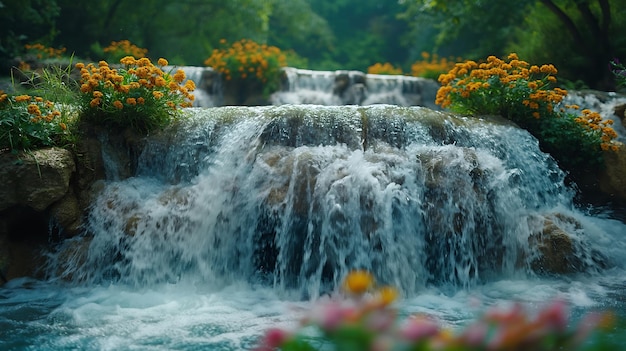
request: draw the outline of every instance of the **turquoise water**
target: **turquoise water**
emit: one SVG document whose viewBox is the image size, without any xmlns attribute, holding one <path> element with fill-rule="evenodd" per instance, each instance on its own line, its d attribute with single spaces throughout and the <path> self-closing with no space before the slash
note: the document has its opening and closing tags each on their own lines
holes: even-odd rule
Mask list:
<svg viewBox="0 0 626 351">
<path fill-rule="evenodd" d="M 312 302 L 299 300 L 267 288 L 254 287 L 244 284 L 218 288 L 184 284 L 162 285 L 139 289 L 117 285 L 82 287 L 69 287 L 49 282 L 17 280 L 0 289 L 0 349 L 5 350 L 246 350 L 252 348 L 263 331 L 270 326 L 279 326 L 289 329 L 294 328 L 300 318 L 316 305 Z M 623 272 L 609 272 L 602 277 L 581 277 L 569 279 L 504 280 L 450 293 L 438 288 L 429 288 L 412 296 L 406 296 L 396 304 L 404 314 L 427 313 L 437 317 L 445 327 L 460 328 L 491 306 L 508 307 L 512 301 L 521 301 L 531 311 L 535 311 L 554 299 L 565 299 L 568 303 L 573 321 L 585 312 L 611 310 L 626 318 L 626 283 Z M 626 331 L 615 330 L 616 334 L 625 335 Z"/>
</svg>

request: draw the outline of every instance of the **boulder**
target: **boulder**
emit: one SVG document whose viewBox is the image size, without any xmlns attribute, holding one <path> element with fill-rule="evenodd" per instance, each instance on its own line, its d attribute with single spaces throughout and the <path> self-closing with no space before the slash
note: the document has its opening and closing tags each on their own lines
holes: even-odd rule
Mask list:
<svg viewBox="0 0 626 351">
<path fill-rule="evenodd" d="M 15 154 L 7 153 L 0 155 L 0 179 L 3 179 L 3 185 L 0 189 L 0 212 L 14 206 L 23 206 L 31 208 L 37 211 L 43 211 L 53 203 L 61 199 L 67 194 L 71 177 L 76 168 L 73 157 L 70 151 L 59 148 L 49 148 L 26 153 Z"/>
<path fill-rule="evenodd" d="M 530 267 L 535 273 L 543 275 L 559 275 L 590 271 L 594 269 L 606 268 L 608 264 L 607 259 L 600 253 L 590 249 L 590 245 L 580 242 L 575 234 L 583 231 L 582 224 L 573 217 L 560 213 L 553 213 L 540 216 L 529 217 L 529 225 L 536 230 L 529 238 L 530 260 Z"/>
</svg>

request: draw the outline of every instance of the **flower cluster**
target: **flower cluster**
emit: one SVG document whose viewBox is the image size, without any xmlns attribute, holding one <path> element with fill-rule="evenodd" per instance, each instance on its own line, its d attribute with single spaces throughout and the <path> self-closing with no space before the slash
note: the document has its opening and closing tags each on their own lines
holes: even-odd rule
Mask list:
<svg viewBox="0 0 626 351">
<path fill-rule="evenodd" d="M 106 47 L 102 49 L 105 54 L 109 60 L 113 61 L 117 61 L 126 56 L 131 56 L 137 58 L 143 58 L 147 56 L 148 50 L 137 46 L 133 44 L 128 40 L 121 40 L 119 41 L 113 41 Z"/>
<path fill-rule="evenodd" d="M 421 52 L 422 60 L 419 60 L 413 63 L 411 67 L 411 75 L 414 76 L 433 79 L 437 79 L 440 74 L 450 71 L 454 66 L 456 62 L 461 62 L 460 58 L 455 59 L 451 58 L 440 57 L 436 54 L 431 54 L 427 52 Z"/>
<path fill-rule="evenodd" d="M 136 59 L 131 56 L 126 56 L 119 61 L 125 67 L 118 70 L 110 67 L 106 61 L 100 61 L 97 66 L 91 63 L 87 65 L 80 63 L 76 64 L 76 68 L 80 70 L 81 76 L 80 83 L 82 116 L 96 123 L 111 124 L 123 127 L 132 127 L 137 130 L 145 132 L 166 126 L 177 113 L 179 107 L 190 107 L 194 97 L 191 92 L 195 90 L 195 83 L 191 80 L 184 81 L 186 77 L 183 70 L 179 69 L 173 74 L 161 70 L 169 63 L 164 58 L 159 59 L 156 66 L 147 58 Z"/>
<path fill-rule="evenodd" d="M 599 162 L 602 158 L 601 150 L 617 149 L 616 134 L 610 126 L 612 120 L 605 121 L 596 113 L 586 110 L 580 116 L 558 108 L 567 94 L 566 90 L 557 87 L 551 88 L 556 81 L 557 69 L 552 65 L 548 64 L 537 66 L 521 60 L 513 53 L 505 60 L 492 56 L 488 57 L 486 62 L 479 63 L 470 61 L 455 64 L 454 68 L 447 73 L 438 77 L 441 87 L 437 92 L 436 103 L 457 112 L 469 114 L 492 115 L 500 115 L 515 122 L 538 138 L 544 151 L 549 152 L 566 168 L 570 169 Z M 582 145 L 585 149 L 579 150 Z"/>
<path fill-rule="evenodd" d="M 36 56 L 40 60 L 56 58 L 61 58 L 64 53 L 66 52 L 66 48 L 55 49 L 51 47 L 47 47 L 39 43 L 34 44 L 25 44 L 25 48 L 27 52 Z"/>
<path fill-rule="evenodd" d="M 542 113 L 552 113 L 556 104 L 560 103 L 567 94 L 565 90 L 559 88 L 549 89 L 549 84 L 557 82 L 554 75 L 558 72 L 553 65 L 532 66 L 518 58 L 516 54 L 510 54 L 507 61 L 501 59 L 494 56 L 488 56 L 487 62 L 479 63 L 470 60 L 465 62 L 455 64 L 454 68 L 447 73 L 440 75 L 438 79 L 442 86 L 437 93 L 436 103 L 445 108 L 450 107 L 462 113 L 498 114 L 513 120 L 530 116 L 538 119 Z"/>
<path fill-rule="evenodd" d="M 398 67 L 394 67 L 391 63 L 375 63 L 375 64 L 369 67 L 368 66 L 367 73 L 370 74 L 395 75 L 401 75 L 403 74 L 402 69 Z"/>
<path fill-rule="evenodd" d="M 259 44 L 251 40 L 243 39 L 228 46 L 227 40 L 220 40 L 224 48 L 218 49 L 214 49 L 211 55 L 204 63 L 221 73 L 227 81 L 234 79 L 252 81 L 256 81 L 262 84 L 264 88 L 264 93 L 267 94 L 277 89 L 280 80 L 281 68 L 287 66 L 286 56 L 280 49 L 274 46 L 269 46 L 265 44 Z"/>
<path fill-rule="evenodd" d="M 20 150 L 29 150 L 34 148 L 57 145 L 63 140 L 62 136 L 69 133 L 68 128 L 69 123 L 59 111 L 54 107 L 54 103 L 38 96 L 22 95 L 18 95 L 10 96 L 2 91 L 0 91 L 0 149 L 7 149 L 15 151 Z"/>
<path fill-rule="evenodd" d="M 312 311 L 302 322 L 300 329 L 293 331 L 274 328 L 267 331 L 256 350 L 260 351 L 283 350 L 397 350 L 441 350 L 445 351 L 460 350 L 555 350 L 559 349 L 580 350 L 586 347 L 585 342 L 595 328 L 611 326 L 612 318 L 611 314 L 589 314 L 575 328 L 569 328 L 567 306 L 561 301 L 556 301 L 533 316 L 518 304 L 509 309 L 492 309 L 460 331 L 444 328 L 435 318 L 422 314 L 412 315 L 405 319 L 399 318 L 399 312 L 391 306 L 398 293 L 393 288 L 385 287 L 375 290 L 373 277 L 363 270 L 349 273 L 343 285 L 347 295 L 346 299 L 330 301 Z"/>
</svg>

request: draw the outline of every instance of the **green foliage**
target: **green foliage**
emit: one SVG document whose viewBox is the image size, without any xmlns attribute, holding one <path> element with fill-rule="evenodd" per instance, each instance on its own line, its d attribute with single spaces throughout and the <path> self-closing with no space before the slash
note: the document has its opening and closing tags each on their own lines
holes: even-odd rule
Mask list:
<svg viewBox="0 0 626 351">
<path fill-rule="evenodd" d="M 561 108 L 560 103 L 568 92 L 559 88 L 550 88 L 551 84 L 555 83 L 557 70 L 552 65 L 532 66 L 526 62 L 519 60 L 516 54 L 510 54 L 507 61 L 491 56 L 483 63 L 479 64 L 473 61 L 458 64 L 447 74 L 441 75 L 439 80 L 442 85 L 437 94 L 436 103 L 460 113 L 484 115 L 500 115 L 511 120 L 526 129 L 538 139 L 543 150 L 552 154 L 563 168 L 570 171 L 595 167 L 601 164 L 603 150 L 616 149 L 617 145 L 612 140 L 618 136 L 611 127 L 612 120 L 603 120 L 598 113 L 583 109 L 580 116 L 572 112 L 578 106 L 565 106 Z"/>
<path fill-rule="evenodd" d="M 69 120 L 55 108 L 54 103 L 41 97 L 24 94 L 18 95 L 9 95 L 0 91 L 0 150 L 26 151 L 42 147 L 53 146 L 61 144 L 68 133 Z"/>
<path fill-rule="evenodd" d="M 80 119 L 94 124 L 122 128 L 131 128 L 141 133 L 147 133 L 165 127 L 174 119 L 180 116 L 179 107 L 189 107 L 194 97 L 190 94 L 195 88 L 195 83 L 190 80 L 185 81 L 185 72 L 179 69 L 173 74 L 160 69 L 168 64 L 167 60 L 161 58 L 158 62 L 159 67 L 155 66 L 148 58 L 142 58 L 138 60 L 128 55 L 119 62 L 125 67 L 120 69 L 111 68 L 106 61 L 100 61 L 97 67 L 93 64 L 78 63 L 75 67 L 81 71 L 80 90 Z"/>
<path fill-rule="evenodd" d="M 60 9 L 55 0 L 23 0 L 19 1 L 0 1 L 0 67 L 5 66 L 7 61 L 17 56 L 23 52 L 24 44 L 40 41 L 50 43 L 57 33 L 54 24 L 56 19 L 60 12 Z"/>
<path fill-rule="evenodd" d="M 493 54 L 502 55 L 509 51 L 517 52 L 533 61 L 542 62 L 551 61 L 560 67 L 562 76 L 571 81 L 583 80 L 585 84 L 595 89 L 612 89 L 611 77 L 606 66 L 614 54 L 620 56 L 626 54 L 626 24 L 622 21 L 616 20 L 626 14 L 622 0 L 599 0 L 595 1 L 557 0 L 534 1 L 528 0 L 508 2 L 496 0 L 475 1 L 431 0 L 405 0 L 406 10 L 403 17 L 412 23 L 414 39 L 425 30 L 435 29 L 437 38 L 435 50 L 441 54 L 468 57 L 482 57 Z"/>
<path fill-rule="evenodd" d="M 26 151 L 42 147 L 53 146 L 68 147 L 74 144 L 76 139 L 75 129 L 76 113 L 72 105 L 76 101 L 75 82 L 70 76 L 72 63 L 65 68 L 55 65 L 51 65 L 35 72 L 30 72 L 30 78 L 19 86 L 14 84 L 13 89 L 17 93 L 7 94 L 0 91 L 0 149 L 9 149 L 13 151 L 22 150 Z"/>
</svg>

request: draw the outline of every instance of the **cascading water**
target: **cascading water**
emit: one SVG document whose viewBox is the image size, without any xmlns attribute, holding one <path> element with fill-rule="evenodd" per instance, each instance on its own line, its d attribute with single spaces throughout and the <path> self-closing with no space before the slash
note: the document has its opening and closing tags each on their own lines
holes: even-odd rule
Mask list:
<svg viewBox="0 0 626 351">
<path fill-rule="evenodd" d="M 439 108 L 434 104 L 436 92 L 439 86 L 434 80 L 416 77 L 397 75 L 387 75 L 365 74 L 359 71 L 315 71 L 288 67 L 283 69 L 285 76 L 285 83 L 283 88 L 273 94 L 270 99 L 273 105 L 296 104 L 316 104 L 329 106 L 336 105 L 360 105 L 391 104 L 399 106 L 423 106 L 435 109 Z"/>
<path fill-rule="evenodd" d="M 368 108 L 287 106 L 280 108 L 232 108 L 196 110 L 192 119 L 171 136 L 151 139 L 140 158 L 136 178 L 110 184 L 93 206 L 87 231 L 93 234 L 89 251 L 77 261 L 81 264 L 63 269 L 72 278 L 91 283 L 118 281 L 138 286 L 185 280 L 234 282 L 241 279 L 299 291 L 312 298 L 332 289 L 351 268 L 367 269 L 410 294 L 429 284 L 467 287 L 515 274 L 529 275 L 533 254 L 527 244 L 540 229 L 535 219 L 560 214 L 582 223 L 572 208 L 572 194 L 563 184 L 563 174 L 549 157 L 539 151 L 535 138 L 508 123 L 461 118 L 420 108 L 402 108 L 383 105 Z M 586 255 L 576 268 L 595 269 L 597 261 L 607 261 L 606 257 L 595 257 L 588 237 L 573 238 L 581 242 L 579 255 Z M 600 235 L 591 228 L 585 228 L 585 236 Z"/>
<path fill-rule="evenodd" d="M 466 304 L 477 298 L 490 305 L 514 298 L 537 303 L 562 294 L 578 308 L 590 308 L 605 302 L 619 309 L 624 289 L 623 268 L 626 246 L 618 237 L 626 232 L 626 224 L 604 217 L 590 217 L 573 207 L 573 192 L 563 184 L 564 175 L 549 156 L 541 152 L 534 137 L 503 120 L 466 118 L 418 107 L 285 105 L 253 108 L 231 107 L 190 110 L 188 119 L 162 134 L 148 138 L 132 178 L 109 181 L 93 204 L 84 236 L 68 242 L 51 261 L 50 272 L 75 286 L 68 292 L 50 292 L 37 298 L 46 307 L 34 314 L 46 316 L 20 322 L 15 307 L 0 313 L 4 346 L 18 347 L 22 336 L 44 349 L 189 349 L 201 347 L 226 350 L 247 349 L 269 324 L 292 324 L 294 317 L 284 311 L 291 306 L 299 307 L 333 290 L 350 269 L 360 268 L 372 271 L 380 282 L 399 287 L 406 298 L 402 304 L 404 312 L 431 312 L 453 325 L 472 317 Z M 554 227 L 567 238 L 570 256 L 560 256 L 566 276 L 545 275 L 548 258 L 541 256 L 546 227 Z M 0 311 L 10 303 L 24 309 L 12 292 L 28 295 L 30 282 L 14 282 L 15 288 L 0 296 Z"/>
</svg>

